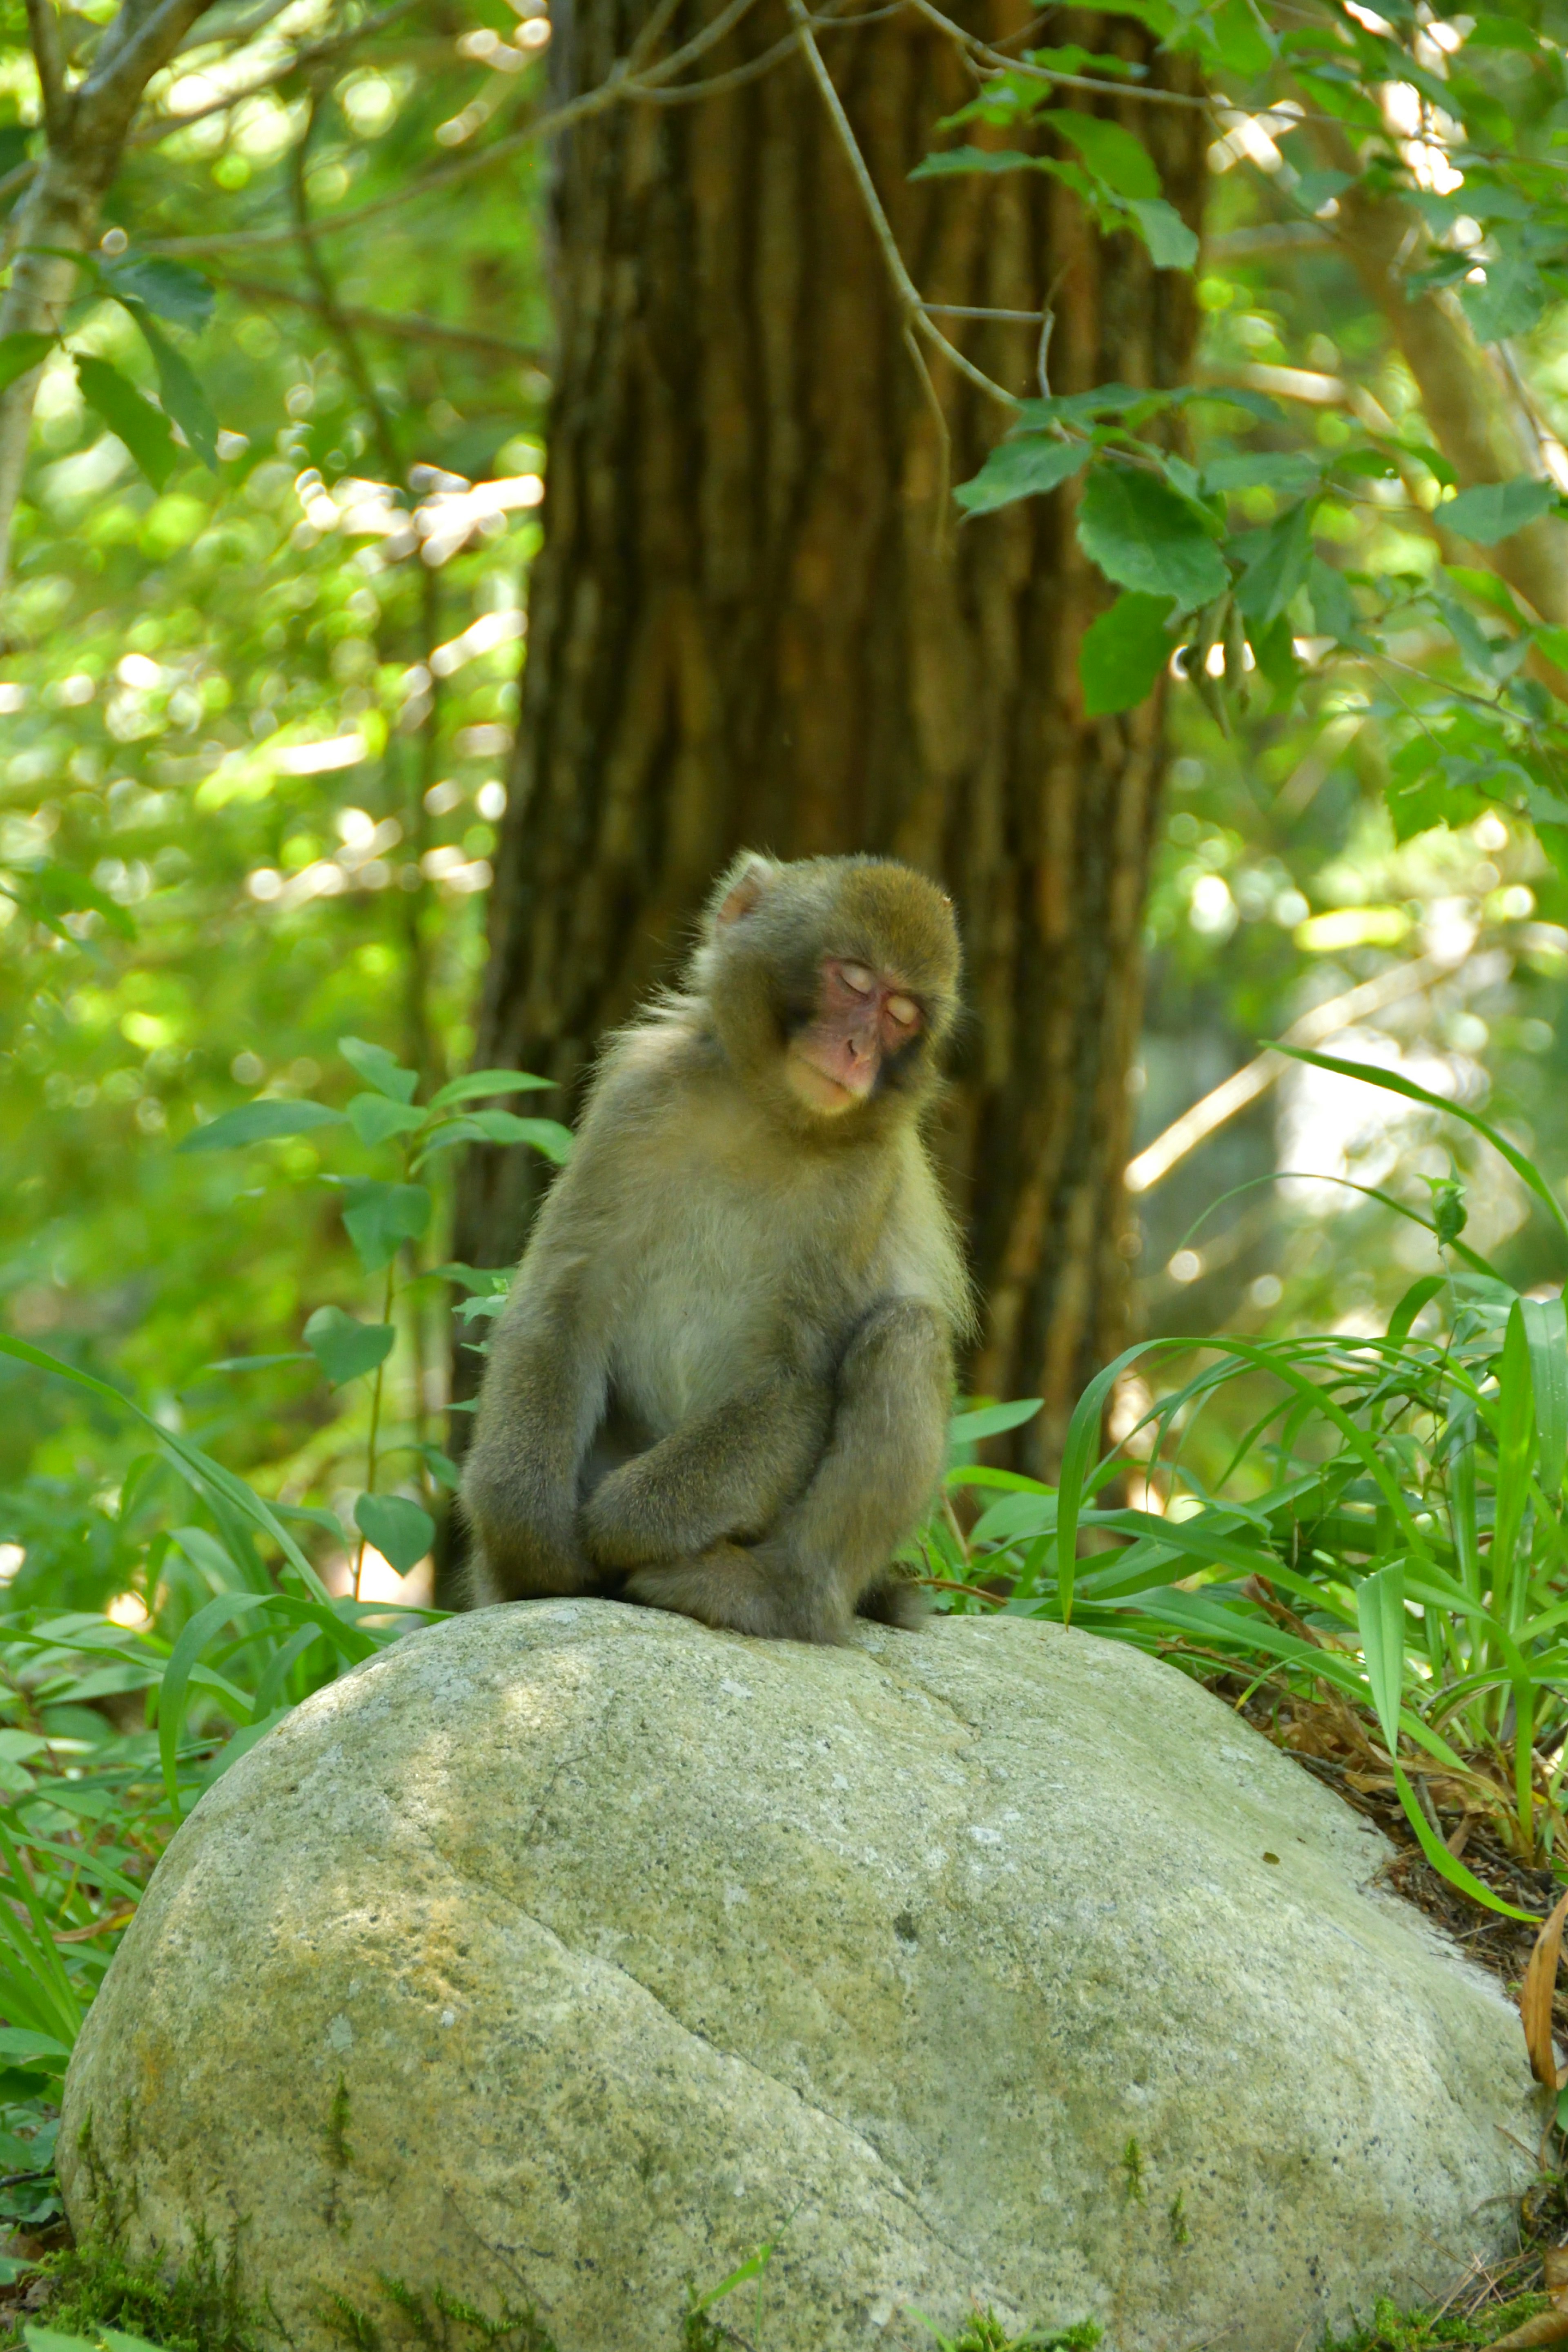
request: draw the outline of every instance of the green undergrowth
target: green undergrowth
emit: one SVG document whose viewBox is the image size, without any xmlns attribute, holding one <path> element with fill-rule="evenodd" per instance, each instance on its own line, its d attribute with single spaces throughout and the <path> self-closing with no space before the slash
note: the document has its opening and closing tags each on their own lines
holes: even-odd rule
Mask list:
<svg viewBox="0 0 1568 2352">
<path fill-rule="evenodd" d="M 335 2293 L 329 2295 L 320 2315 L 327 2331 L 354 2352 L 381 2352 L 389 2332 L 394 2343 L 413 2339 L 427 2352 L 558 2352 L 531 2305 L 519 2310 L 504 2304 L 499 2315 L 492 2316 L 438 2284 L 426 2293 L 413 2289 L 403 2281 L 381 2274 L 380 2290 L 395 2318 L 384 2319 Z"/>
<path fill-rule="evenodd" d="M 265 2339 L 277 2334 L 265 2313 L 244 2298 L 239 2289 L 237 2243 L 221 2257 L 210 2241 L 201 2238 L 190 2262 L 169 2273 L 155 2261 L 132 2262 L 111 2244 L 88 2242 L 43 2256 L 39 2267 L 50 2289 L 37 2326 L 26 2329 L 32 2352 L 64 2352 L 57 2339 L 76 2340 L 87 2352 L 108 2338 L 112 2352 L 123 2352 L 114 2339 L 131 2337 L 171 2352 L 260 2352 Z M 58 2341 L 34 2344 L 33 2338 L 46 2336 Z"/>
<path fill-rule="evenodd" d="M 1447 2309 L 1427 2312 L 1400 2310 L 1391 2299 L 1378 2298 L 1370 2321 L 1342 2336 L 1325 2332 L 1320 2352 L 1438 2352 L 1440 2347 L 1485 2347 L 1551 2307 L 1547 2295 L 1530 2294 L 1465 2315 Z"/>
</svg>

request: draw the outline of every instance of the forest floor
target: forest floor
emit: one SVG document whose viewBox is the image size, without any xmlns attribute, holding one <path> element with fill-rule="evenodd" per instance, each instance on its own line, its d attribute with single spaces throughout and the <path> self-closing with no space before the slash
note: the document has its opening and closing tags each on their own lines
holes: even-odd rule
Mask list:
<svg viewBox="0 0 1568 2352">
<path fill-rule="evenodd" d="M 1335 1696 L 1315 1700 L 1273 1691 L 1231 1675 L 1205 1677 L 1206 1685 L 1329 1789 L 1377 1826 L 1394 1851 L 1375 1875 L 1438 1926 L 1468 1958 L 1495 1976 L 1516 2004 L 1538 1932 L 1533 1925 L 1484 1909 L 1439 1874 L 1422 1852 L 1397 1797 L 1374 1723 Z M 1438 2346 L 1568 2345 L 1568 2284 L 1548 2295 L 1545 2259 L 1568 2241 L 1568 2183 L 1562 2141 L 1549 2129 L 1531 2154 L 1539 2176 L 1519 2204 L 1514 2252 L 1489 2266 L 1477 2264 L 1437 2311 L 1410 2315 L 1382 2305 L 1367 2326 L 1322 2352 L 1425 2352 Z M 1452 1852 L 1494 1893 L 1538 1920 L 1547 1916 L 1564 1894 L 1564 1884 L 1549 1869 L 1529 1866 L 1510 1851 L 1497 1824 L 1510 1804 L 1510 1765 L 1500 1757 L 1496 1770 L 1500 1806 L 1496 1817 L 1457 1796 L 1454 1784 L 1437 1777 L 1423 1786 L 1431 1822 Z M 1553 2032 L 1560 2047 L 1568 2048 L 1568 1971 L 1562 1971 L 1553 1998 Z M 1510 2331 L 1534 2319 L 1529 2334 L 1516 2336 Z"/>
</svg>

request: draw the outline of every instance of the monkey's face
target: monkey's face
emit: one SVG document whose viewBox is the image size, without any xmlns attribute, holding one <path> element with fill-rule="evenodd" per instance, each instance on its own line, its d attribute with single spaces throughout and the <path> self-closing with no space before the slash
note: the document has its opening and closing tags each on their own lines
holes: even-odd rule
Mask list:
<svg viewBox="0 0 1568 2352">
<path fill-rule="evenodd" d="M 925 1010 L 900 974 L 830 955 L 821 960 L 816 1012 L 788 1041 L 784 1074 L 793 1095 L 811 1111 L 828 1118 L 839 1117 L 869 1096 L 883 1075 L 920 1038 L 926 1024 Z"/>
<path fill-rule="evenodd" d="M 912 1113 L 935 1082 L 939 1052 L 955 1012 L 960 951 L 952 905 L 931 881 L 896 862 L 866 857 L 826 858 L 784 864 L 747 854 L 722 877 L 710 909 L 709 936 L 690 968 L 689 983 L 703 998 L 731 1066 L 758 1103 L 792 1129 L 833 1128 L 846 1139 L 874 1135 Z"/>
</svg>

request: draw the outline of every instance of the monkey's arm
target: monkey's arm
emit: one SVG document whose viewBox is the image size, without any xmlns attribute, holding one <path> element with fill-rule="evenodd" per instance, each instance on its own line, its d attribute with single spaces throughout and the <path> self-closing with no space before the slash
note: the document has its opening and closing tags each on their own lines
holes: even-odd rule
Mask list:
<svg viewBox="0 0 1568 2352">
<path fill-rule="evenodd" d="M 898 1622 L 910 1622 L 914 1612 L 898 1608 L 896 1580 L 889 1575 L 894 1550 L 920 1522 L 942 1470 L 952 1385 L 952 1347 L 942 1318 L 924 1302 L 897 1299 L 874 1309 L 858 1332 L 841 1366 L 830 1443 L 815 1478 L 763 1541 L 751 1549 L 720 1543 L 697 1559 L 638 1569 L 627 1580 L 626 1597 L 754 1634 L 820 1642 L 843 1641 L 858 1607 Z"/>
<path fill-rule="evenodd" d="M 592 1344 L 584 1308 L 586 1267 L 570 1261 L 546 1279 L 524 1283 L 494 1328 L 474 1437 L 463 1473 L 462 1499 L 476 1541 L 472 1575 L 477 1597 L 483 1601 L 591 1591 L 600 1581 L 578 1543 L 575 1521 L 579 1470 L 604 1410 L 606 1382 L 602 1353 Z"/>
<path fill-rule="evenodd" d="M 583 1545 L 595 1562 L 609 1570 L 684 1559 L 726 1538 L 759 1538 L 809 1480 L 826 1442 L 831 1412 L 831 1395 L 824 1382 L 782 1375 L 697 1418 L 611 1472 L 589 1496 L 582 1514 Z"/>
</svg>

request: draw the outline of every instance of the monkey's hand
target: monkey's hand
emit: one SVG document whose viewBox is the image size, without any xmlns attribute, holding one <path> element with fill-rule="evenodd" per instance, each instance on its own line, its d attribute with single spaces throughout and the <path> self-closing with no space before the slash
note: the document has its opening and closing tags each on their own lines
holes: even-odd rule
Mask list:
<svg viewBox="0 0 1568 2352">
<path fill-rule="evenodd" d="M 729 1538 L 760 1537 L 787 1503 L 805 1488 L 821 1457 L 829 1424 L 831 1400 L 822 1383 L 783 1379 L 734 1399 L 689 1423 L 609 1473 L 588 1498 L 580 1516 L 580 1541 L 587 1555 L 602 1568 L 619 1570 L 697 1558 Z"/>
</svg>

